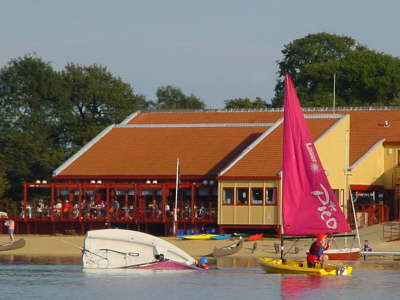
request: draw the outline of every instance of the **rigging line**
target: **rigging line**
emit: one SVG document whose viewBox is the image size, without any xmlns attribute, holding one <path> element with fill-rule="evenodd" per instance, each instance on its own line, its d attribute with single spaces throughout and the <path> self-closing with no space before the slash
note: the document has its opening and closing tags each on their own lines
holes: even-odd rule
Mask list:
<svg viewBox="0 0 400 300">
<path fill-rule="evenodd" d="M 79 246 L 73 243 L 62 240 L 60 241 L 63 242 L 63 243 L 76 248 L 81 250 L 83 252 L 81 253 L 87 252 L 94 255 L 106 260 L 108 260 L 108 258 L 100 255 L 89 250 Z"/>
</svg>

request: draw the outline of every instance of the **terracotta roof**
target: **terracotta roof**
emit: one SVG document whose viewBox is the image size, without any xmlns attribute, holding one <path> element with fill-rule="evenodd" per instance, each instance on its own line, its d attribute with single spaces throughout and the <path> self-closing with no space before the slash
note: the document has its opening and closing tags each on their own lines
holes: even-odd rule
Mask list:
<svg viewBox="0 0 400 300">
<path fill-rule="evenodd" d="M 350 137 L 350 164 L 352 164 L 371 148 L 375 143 L 384 138 L 388 141 L 400 141 L 400 108 L 363 108 L 359 109 L 336 109 L 335 112 L 339 114 L 351 114 L 350 123 L 351 128 Z M 235 112 L 221 111 L 219 112 L 156 112 L 140 113 L 137 117 L 130 121 L 130 124 L 137 124 L 141 123 L 155 124 L 166 123 L 164 124 L 185 123 L 259 123 L 274 122 L 283 116 L 281 111 L 241 111 Z M 309 110 L 305 109 L 305 114 L 331 114 L 333 110 Z M 390 126 L 385 129 L 384 125 L 385 120 L 389 122 Z"/>
<path fill-rule="evenodd" d="M 379 110 L 367 111 L 369 110 L 361 111 L 344 111 L 351 115 L 350 122 L 350 164 L 353 164 L 357 160 L 376 143 L 383 138 L 387 141 L 400 141 L 400 110 Z M 384 127 L 385 121 L 388 121 L 389 127 Z"/>
<path fill-rule="evenodd" d="M 183 175 L 216 175 L 229 165 L 248 146 L 269 127 L 261 126 L 248 127 L 239 125 L 223 127 L 184 125 L 195 124 L 272 123 L 277 121 L 282 116 L 282 112 L 276 111 L 220 112 L 163 112 L 141 113 L 127 123 L 127 128 L 114 128 L 74 161 L 63 169 L 58 175 L 82 176 L 87 175 L 127 175 L 154 175 L 175 175 L 176 157 L 180 156 Z M 387 109 L 341 110 L 337 109 L 335 113 L 344 114 L 350 114 L 350 164 L 352 164 L 371 148 L 376 143 L 383 138 L 390 142 L 400 142 L 400 109 Z M 282 127 L 280 126 L 223 175 L 225 176 L 275 176 L 281 168 L 281 151 Z M 314 139 L 324 133 L 338 118 L 325 119 L 307 119 Z M 311 114 L 331 114 L 333 111 L 325 110 L 323 111 L 305 111 Z M 149 127 L 139 128 L 128 128 L 136 124 L 149 124 Z M 156 124 L 183 124 L 175 128 Z M 389 126 L 385 128 L 385 120 Z"/>
<path fill-rule="evenodd" d="M 61 176 L 72 175 L 76 176 L 95 175 L 103 176 L 120 175 L 126 176 L 133 175 L 174 175 L 176 168 L 176 158 L 181 158 L 181 175 L 216 175 L 263 132 L 268 128 L 266 127 L 216 127 L 150 128 L 114 128 L 57 175 Z"/>
<path fill-rule="evenodd" d="M 260 111 L 241 111 L 237 112 L 221 111 L 214 111 L 210 112 L 156 112 L 140 113 L 126 124 L 192 124 L 225 123 L 272 123 L 279 119 L 282 115 L 282 112 Z"/>
<path fill-rule="evenodd" d="M 283 129 L 283 124 L 282 124 L 269 135 L 266 138 L 222 176 L 226 177 L 257 176 L 277 176 L 279 171 L 282 169 L 282 151 Z M 306 119 L 307 122 L 314 140 L 320 136 L 339 119 L 337 118 L 328 118 L 326 119 Z"/>
</svg>

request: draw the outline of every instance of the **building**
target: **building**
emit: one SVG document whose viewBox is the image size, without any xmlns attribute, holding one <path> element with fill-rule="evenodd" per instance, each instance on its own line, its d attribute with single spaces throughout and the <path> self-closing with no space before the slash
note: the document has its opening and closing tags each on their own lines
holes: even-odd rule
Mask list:
<svg viewBox="0 0 400 300">
<path fill-rule="evenodd" d="M 220 231 L 218 232 L 277 230 L 280 225 L 280 186 L 282 130 L 282 110 L 266 110 L 259 111 L 138 112 L 130 116 L 120 124 L 110 126 L 54 171 L 54 176 L 48 180 L 24 184 L 23 206 L 19 228 L 20 232 L 63 232 L 67 230 L 83 232 L 89 229 L 113 226 L 124 227 L 164 235 L 172 234 L 175 204 L 177 200 L 177 225 L 180 232 Z M 329 180 L 343 209 L 353 221 L 349 199 L 353 198 L 357 214 L 357 221 L 360 225 L 371 224 L 399 217 L 400 182 L 398 169 L 400 158 L 400 108 L 349 108 L 345 110 L 305 110 L 305 116 Z M 177 198 L 175 189 L 179 177 Z"/>
</svg>

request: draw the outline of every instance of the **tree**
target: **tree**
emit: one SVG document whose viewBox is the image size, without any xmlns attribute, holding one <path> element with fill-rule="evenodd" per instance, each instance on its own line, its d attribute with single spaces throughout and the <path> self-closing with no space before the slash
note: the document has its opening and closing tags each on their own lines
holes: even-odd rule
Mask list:
<svg viewBox="0 0 400 300">
<path fill-rule="evenodd" d="M 237 98 L 224 101 L 225 103 L 225 109 L 261 109 L 270 107 L 272 106 L 258 96 L 254 101 L 252 101 L 248 98 Z"/>
<path fill-rule="evenodd" d="M 156 93 L 157 100 L 154 106 L 157 109 L 205 109 L 205 103 L 197 97 L 192 94 L 189 96 L 185 95 L 180 89 L 172 86 L 159 87 Z"/>
<path fill-rule="evenodd" d="M 279 63 L 279 74 L 282 78 L 286 72 L 291 74 L 295 82 L 303 106 L 333 106 L 333 74 L 336 74 L 336 106 L 357 106 L 392 105 L 399 94 L 399 75 L 400 69 L 399 65 L 400 59 L 370 50 L 360 45 L 352 38 L 324 33 L 310 35 L 286 45 L 283 51 L 284 57 Z M 275 96 L 272 102 L 274 106 L 282 106 L 283 80 L 279 77 L 275 90 Z"/>
<path fill-rule="evenodd" d="M 50 177 L 54 169 L 108 125 L 122 121 L 125 117 L 139 109 L 145 108 L 148 104 L 143 96 L 135 95 L 131 86 L 115 77 L 104 67 L 95 65 L 87 67 L 71 64 L 67 65 L 64 71 L 57 72 L 46 62 L 34 55 L 28 55 L 12 60 L 0 70 L 0 150 L 1 166 L 0 170 L 4 170 L 7 182 L 11 184 L 10 188 L 6 185 L 5 197 L 17 199 L 21 197 L 21 182 Z"/>
<path fill-rule="evenodd" d="M 5 193 L 8 190 L 10 186 L 8 181 L 6 175 L 5 171 L 1 170 L 0 171 L 0 200 L 2 200 Z"/>
<path fill-rule="evenodd" d="M 81 147 L 107 126 L 113 124 L 118 123 L 135 111 L 146 108 L 148 104 L 143 96 L 135 95 L 133 88 L 128 84 L 111 74 L 106 67 L 98 65 L 84 66 L 71 63 L 67 65 L 61 73 L 61 77 L 66 91 L 68 100 L 71 107 L 71 114 L 67 121 L 71 132 L 71 147 Z"/>
<path fill-rule="evenodd" d="M 11 60 L 7 65 L 0 70 L 0 154 L 3 158 L 2 163 L 3 169 L 7 175 L 7 179 L 11 184 L 11 188 L 6 192 L 6 196 L 15 198 L 21 195 L 21 182 L 38 178 L 47 178 L 55 167 L 60 163 L 60 159 L 66 159 L 63 149 L 57 141 L 60 136 L 61 123 L 63 110 L 62 108 L 65 104 L 59 76 L 50 65 L 34 55 L 28 55 L 23 57 Z"/>
</svg>

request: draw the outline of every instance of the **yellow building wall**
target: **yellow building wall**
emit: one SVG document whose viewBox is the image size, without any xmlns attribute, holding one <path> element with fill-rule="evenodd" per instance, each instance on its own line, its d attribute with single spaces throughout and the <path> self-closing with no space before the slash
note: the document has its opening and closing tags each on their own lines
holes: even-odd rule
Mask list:
<svg viewBox="0 0 400 300">
<path fill-rule="evenodd" d="M 340 120 L 320 138 L 316 141 L 315 145 L 324 168 L 326 170 L 328 179 L 333 189 L 345 189 L 346 182 L 344 176 L 344 171 L 349 165 L 349 144 L 350 116 L 346 115 Z"/>
<path fill-rule="evenodd" d="M 280 225 L 280 204 L 279 181 L 234 181 L 219 181 L 218 206 L 218 224 L 223 225 Z M 339 194 L 339 201 L 343 210 L 344 196 L 343 190 L 346 190 L 347 182 L 343 171 L 348 168 L 349 160 L 349 141 L 350 117 L 347 115 L 340 119 L 316 141 L 316 147 L 324 168 L 327 171 L 328 179 L 333 189 L 342 190 Z M 265 200 L 262 206 L 250 205 L 222 205 L 224 188 L 251 188 L 253 187 L 261 187 L 265 189 L 266 187 L 276 188 L 277 194 L 277 205 L 265 205 Z M 234 203 L 236 203 L 236 192 L 234 195 Z"/>
<path fill-rule="evenodd" d="M 398 162 L 399 161 L 398 154 L 400 148 L 396 147 L 386 146 L 384 146 L 384 173 L 381 175 L 382 179 L 381 179 L 386 189 L 393 189 L 395 188 L 394 183 L 395 179 L 399 177 L 399 173 Z"/>
<path fill-rule="evenodd" d="M 278 183 L 274 181 L 256 181 L 252 182 L 248 181 L 219 181 L 218 206 L 218 224 L 224 225 L 276 225 L 278 221 L 278 205 L 265 205 L 265 200 L 263 201 L 263 205 L 250 205 L 250 200 L 248 205 L 222 205 L 224 188 L 245 188 L 249 189 L 254 188 L 276 188 L 277 196 L 277 203 L 279 196 Z M 236 193 L 234 193 L 233 203 L 236 203 Z"/>
<path fill-rule="evenodd" d="M 383 176 L 385 169 L 385 147 L 381 144 L 369 151 L 369 153 L 352 168 L 351 172 L 351 176 L 349 176 L 349 183 L 356 185 L 392 185 L 388 181 L 387 176 Z"/>
</svg>

